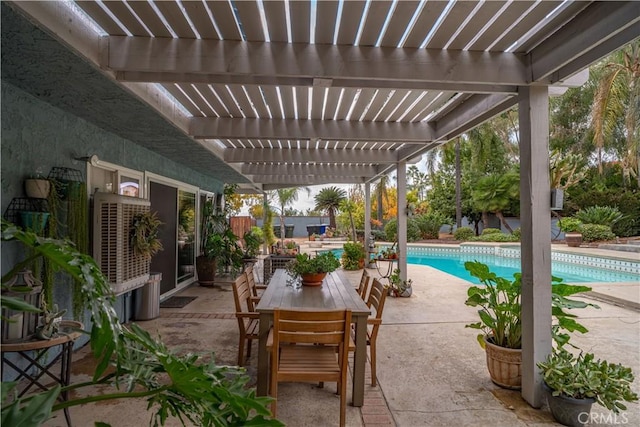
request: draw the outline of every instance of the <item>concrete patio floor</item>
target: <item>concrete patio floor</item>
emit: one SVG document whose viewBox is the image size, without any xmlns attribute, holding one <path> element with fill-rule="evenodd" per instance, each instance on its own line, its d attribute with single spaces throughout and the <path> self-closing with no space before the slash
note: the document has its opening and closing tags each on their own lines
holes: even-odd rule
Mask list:
<svg viewBox="0 0 640 427">
<path fill-rule="evenodd" d="M 400 426 L 557 426 L 546 408 L 534 409 L 521 399 L 519 392 L 501 389 L 491 382 L 485 364 L 485 354 L 476 341 L 477 331 L 463 327 L 476 319 L 475 309 L 464 306 L 468 282 L 426 266 L 408 265 L 408 276 L 413 279 L 413 296 L 409 298 L 388 298 L 378 339 L 378 387 L 371 387 L 368 377 L 365 392 L 365 404 L 361 409 L 347 405 L 347 426 L 395 425 Z M 218 364 L 236 364 L 238 329 L 234 314 L 231 286 L 201 287 L 196 284 L 179 293 L 198 297 L 182 309 L 161 309 L 160 318 L 137 323 L 158 336 L 171 347 L 193 352 L 214 351 Z M 636 376 L 640 376 L 640 315 L 634 307 L 625 308 L 606 302 L 592 300 L 602 308 L 578 310 L 581 322 L 591 330 L 585 335 L 572 337 L 574 343 L 597 357 L 632 367 Z M 326 384 L 322 390 L 311 384 L 280 384 L 278 395 L 278 418 L 290 426 L 337 426 L 339 400 L 333 384 Z M 71 413 L 74 426 L 91 426 L 95 420 L 107 422 L 114 426 L 133 426 L 148 425 L 151 414 L 146 411 L 146 401 L 117 401 L 72 408 Z M 601 417 L 600 422 L 590 425 L 640 425 L 640 405 L 630 403 L 624 416 L 604 422 L 606 409 L 596 404 L 591 413 Z M 93 372 L 93 362 L 87 346 L 74 354 L 72 382 L 86 380 Z M 640 283 L 619 285 L 594 285 L 595 291 L 638 302 Z M 257 343 L 253 343 L 252 356 L 246 366 L 248 373 L 255 382 L 257 359 Z M 46 426 L 65 426 L 63 414 L 57 414 Z M 347 273 L 355 287 L 361 275 L 362 270 Z M 640 393 L 640 380 L 636 379 L 633 389 Z M 182 425 L 176 420 L 169 420 L 168 426 Z M 378 274 L 373 268 L 369 273 Z"/>
</svg>

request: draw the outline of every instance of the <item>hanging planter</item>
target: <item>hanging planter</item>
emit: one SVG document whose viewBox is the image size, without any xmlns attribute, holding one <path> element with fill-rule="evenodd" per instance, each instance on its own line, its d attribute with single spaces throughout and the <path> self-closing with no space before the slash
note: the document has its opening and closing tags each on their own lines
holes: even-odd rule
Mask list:
<svg viewBox="0 0 640 427">
<path fill-rule="evenodd" d="M 22 211 L 24 212 L 20 212 L 20 219 L 22 227 L 26 230 L 30 230 L 39 235 L 42 236 L 46 227 L 48 219 L 50 214 L 46 212 Z"/>
<path fill-rule="evenodd" d="M 44 178 L 31 178 L 25 180 L 25 191 L 26 195 L 30 198 L 47 199 L 51 188 L 51 184 L 49 180 Z"/>
</svg>

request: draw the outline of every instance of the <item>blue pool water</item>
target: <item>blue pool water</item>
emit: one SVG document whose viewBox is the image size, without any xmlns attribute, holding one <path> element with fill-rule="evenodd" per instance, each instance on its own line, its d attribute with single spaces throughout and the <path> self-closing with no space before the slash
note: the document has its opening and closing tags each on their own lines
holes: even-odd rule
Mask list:
<svg viewBox="0 0 640 427">
<path fill-rule="evenodd" d="M 501 277 L 512 278 L 514 273 L 521 271 L 519 258 L 509 258 L 485 254 L 439 253 L 430 254 L 421 253 L 417 255 L 409 253 L 407 260 L 408 264 L 426 265 L 473 283 L 480 283 L 477 279 L 471 276 L 464 266 L 465 261 L 479 261 L 488 265 L 491 271 Z M 640 276 L 635 274 L 574 264 L 552 261 L 552 274 L 563 279 L 568 283 L 613 282 L 640 282 Z M 342 253 L 341 249 L 332 250 L 339 258 Z"/>
</svg>

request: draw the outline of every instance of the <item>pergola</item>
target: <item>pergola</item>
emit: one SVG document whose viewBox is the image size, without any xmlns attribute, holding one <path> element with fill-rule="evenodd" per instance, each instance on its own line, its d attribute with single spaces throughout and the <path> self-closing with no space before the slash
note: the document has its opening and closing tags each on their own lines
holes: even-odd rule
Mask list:
<svg viewBox="0 0 640 427">
<path fill-rule="evenodd" d="M 369 208 L 370 184 L 397 168 L 399 217 L 400 269 L 406 272 L 406 164 L 419 159 L 421 155 L 515 105 L 519 105 L 521 176 L 523 305 L 523 397 L 535 407 L 541 404 L 540 380 L 535 364 L 550 352 L 550 273 L 548 143 L 548 95 L 557 88 L 584 79 L 584 69 L 595 61 L 640 36 L 640 2 L 537 1 L 122 1 L 7 2 L 69 49 L 74 61 L 89 63 L 113 84 L 113 90 L 140 102 L 166 122 L 153 128 L 118 114 L 118 107 L 98 96 L 80 101 L 59 95 L 52 101 L 122 136 L 224 182 L 236 182 L 257 191 L 304 185 L 348 183 L 364 184 Z M 45 86 L 51 91 L 92 92 L 88 83 L 51 77 L 49 68 L 62 67 L 44 54 L 41 71 L 13 57 L 13 66 L 5 72 L 4 60 L 22 52 L 5 49 L 3 42 L 3 77 L 33 94 Z"/>
</svg>

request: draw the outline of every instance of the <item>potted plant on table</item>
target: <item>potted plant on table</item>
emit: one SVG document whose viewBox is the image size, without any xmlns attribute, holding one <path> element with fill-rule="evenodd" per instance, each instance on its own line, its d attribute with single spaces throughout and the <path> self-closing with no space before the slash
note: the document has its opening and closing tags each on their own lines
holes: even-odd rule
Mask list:
<svg viewBox="0 0 640 427">
<path fill-rule="evenodd" d="M 287 264 L 287 270 L 290 275 L 294 277 L 300 277 L 303 285 L 312 286 L 320 286 L 326 274 L 334 271 L 340 267 L 340 262 L 332 252 L 328 251 L 317 255 L 314 258 L 307 254 L 298 254 L 292 261 Z"/>
<path fill-rule="evenodd" d="M 571 217 L 567 217 L 559 220 L 558 225 L 559 229 L 565 233 L 565 240 L 568 246 L 573 247 L 579 247 L 582 243 L 582 229 L 583 223 L 579 219 Z"/>
<path fill-rule="evenodd" d="M 623 401 L 633 402 L 638 400 L 638 395 L 632 391 L 630 386 L 634 379 L 632 370 L 619 364 L 611 364 L 606 361 L 596 360 L 594 354 L 581 352 L 575 356 L 563 348 L 559 348 L 547 357 L 546 361 L 537 363 L 543 374 L 545 388 L 549 391 L 548 404 L 554 418 L 563 425 L 581 427 L 589 421 L 589 415 L 592 404 L 596 402 L 617 414 L 622 410 L 627 409 Z"/>
<path fill-rule="evenodd" d="M 513 280 L 500 277 L 490 271 L 488 265 L 475 261 L 465 262 L 465 268 L 480 281 L 482 285 L 473 285 L 468 289 L 466 305 L 479 308 L 478 313 L 480 321 L 466 325 L 466 327 L 481 330 L 477 337 L 480 346 L 486 351 L 487 365 L 492 381 L 502 387 L 512 389 L 521 389 L 522 333 L 521 329 L 521 273 L 515 273 Z M 591 287 L 566 284 L 560 278 L 552 277 L 552 314 L 553 318 L 552 337 L 559 346 L 567 344 L 569 340 L 568 332 L 587 332 L 586 328 L 575 320 L 576 316 L 565 311 L 565 309 L 592 307 L 599 308 L 595 305 L 567 298 L 569 295 L 590 291 Z"/>
</svg>

